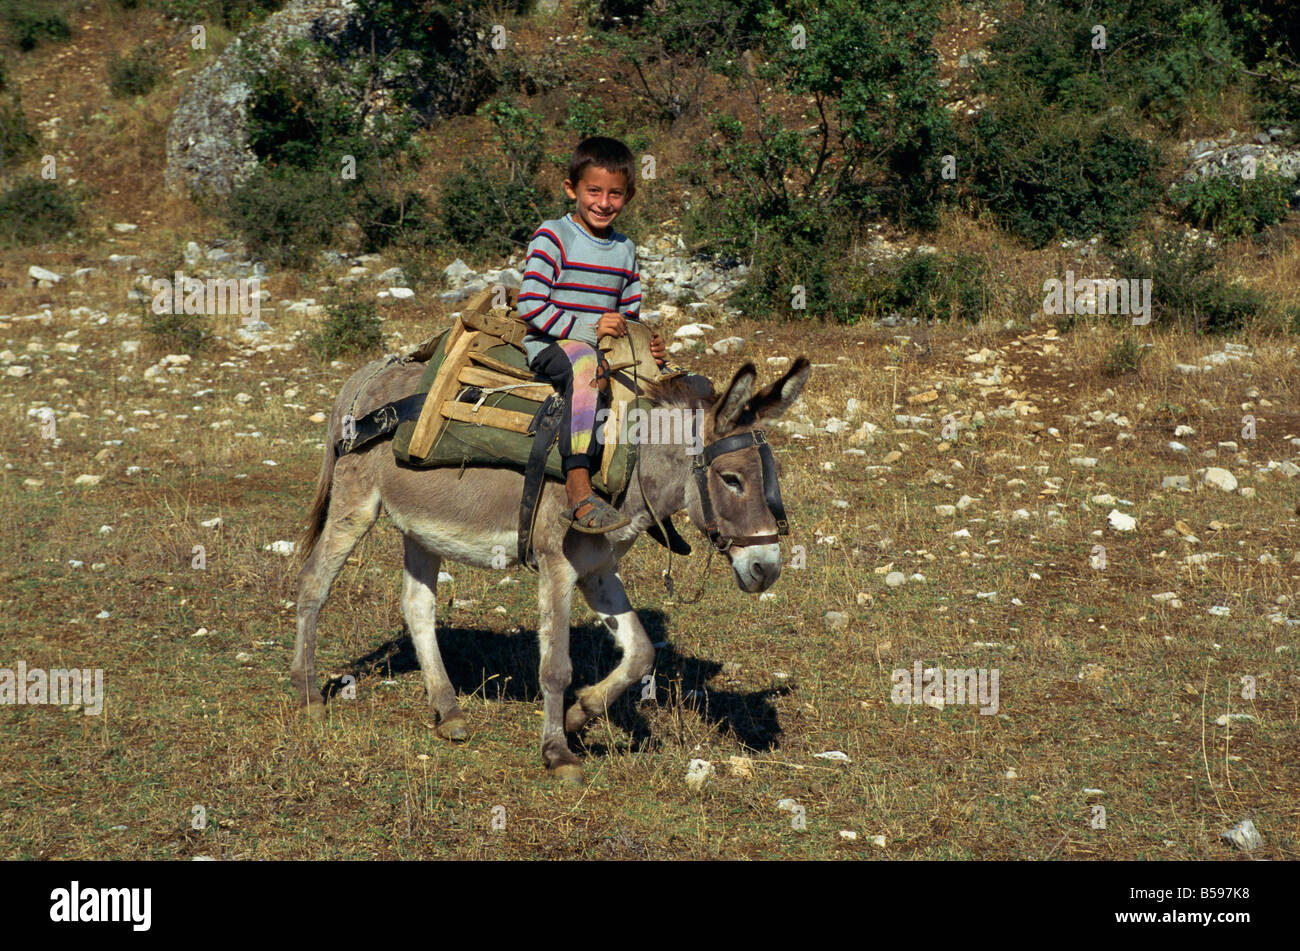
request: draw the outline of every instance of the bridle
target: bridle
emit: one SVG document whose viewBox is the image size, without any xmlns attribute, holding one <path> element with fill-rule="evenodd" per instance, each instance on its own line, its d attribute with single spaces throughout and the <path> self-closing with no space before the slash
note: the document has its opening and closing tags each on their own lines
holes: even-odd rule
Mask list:
<svg viewBox="0 0 1300 951">
<path fill-rule="evenodd" d="M 776 543 L 781 535 L 789 535 L 789 528 L 780 492 L 774 457 L 763 430 L 753 430 L 715 440 L 694 457 L 691 466 L 695 478 L 708 537 L 716 550 L 724 553 L 735 544 L 743 546 Z M 777 524 L 777 532 L 760 535 L 742 536 L 724 535 L 720 530 L 709 492 L 707 476 L 712 463 L 721 455 L 743 450 L 757 446 L 761 459 L 764 499 Z"/>
</svg>

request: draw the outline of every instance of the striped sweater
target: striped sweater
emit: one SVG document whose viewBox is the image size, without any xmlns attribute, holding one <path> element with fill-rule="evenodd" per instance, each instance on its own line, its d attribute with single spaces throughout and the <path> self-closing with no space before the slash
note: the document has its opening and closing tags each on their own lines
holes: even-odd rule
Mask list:
<svg viewBox="0 0 1300 951">
<path fill-rule="evenodd" d="M 569 216 L 543 222 L 530 240 L 518 301 L 518 315 L 530 328 L 523 345 L 530 364 L 537 355 L 558 339 L 573 339 L 597 346 L 596 327 L 601 313 L 614 310 L 629 320 L 639 320 L 641 293 L 635 245 L 630 239 L 614 230 L 606 240 L 594 238 Z"/>
</svg>

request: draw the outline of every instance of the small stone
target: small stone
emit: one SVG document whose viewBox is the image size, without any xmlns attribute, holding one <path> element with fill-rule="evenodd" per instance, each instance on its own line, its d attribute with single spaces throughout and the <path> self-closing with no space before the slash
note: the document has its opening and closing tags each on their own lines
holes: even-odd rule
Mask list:
<svg viewBox="0 0 1300 951">
<path fill-rule="evenodd" d="M 891 588 L 895 588 L 903 585 L 906 581 L 906 577 L 902 571 L 890 571 L 885 578 L 885 584 Z"/>
<path fill-rule="evenodd" d="M 99 484 L 103 477 L 102 475 L 94 474 L 83 474 L 78 476 L 74 480 L 74 485 L 87 486 L 95 486 Z"/>
<path fill-rule="evenodd" d="M 831 631 L 846 629 L 849 619 L 848 615 L 842 612 L 834 611 L 828 611 L 823 617 Z"/>
<path fill-rule="evenodd" d="M 688 788 L 697 793 L 703 790 L 711 778 L 715 775 L 716 771 L 711 762 L 701 759 L 692 759 L 688 765 L 685 781 Z"/>
<path fill-rule="evenodd" d="M 1220 835 L 1241 851 L 1252 851 L 1260 847 L 1263 843 L 1262 838 L 1251 819 L 1247 818 L 1242 820 Z"/>
<path fill-rule="evenodd" d="M 1202 477 L 1204 483 L 1225 492 L 1235 492 L 1238 486 L 1237 480 L 1233 474 L 1224 468 L 1211 467 L 1206 469 Z"/>
<path fill-rule="evenodd" d="M 252 656 L 246 652 L 241 651 L 236 654 L 235 659 L 236 663 L 242 666 L 250 665 L 253 660 Z"/>
<path fill-rule="evenodd" d="M 1161 489 L 1172 489 L 1182 491 L 1190 491 L 1190 477 L 1183 475 L 1164 476 L 1161 485 Z"/>
<path fill-rule="evenodd" d="M 1137 523 L 1135 518 L 1116 509 L 1112 509 L 1108 516 L 1108 522 L 1113 529 L 1120 532 L 1127 532 L 1135 530 Z"/>
<path fill-rule="evenodd" d="M 867 841 L 874 847 L 882 849 L 886 847 L 887 843 L 884 835 L 877 834 L 869 837 Z"/>
</svg>

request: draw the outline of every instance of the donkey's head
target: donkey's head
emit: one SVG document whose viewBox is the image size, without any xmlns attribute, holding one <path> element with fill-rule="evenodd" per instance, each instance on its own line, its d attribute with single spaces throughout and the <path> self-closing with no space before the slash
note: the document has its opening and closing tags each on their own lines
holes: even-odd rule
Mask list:
<svg viewBox="0 0 1300 951">
<path fill-rule="evenodd" d="M 763 427 L 780 418 L 798 398 L 811 371 L 808 360 L 800 356 L 785 375 L 755 395 L 756 369 L 749 363 L 738 370 L 722 394 L 704 413 L 700 434 L 703 450 L 688 457 L 692 469 L 686 492 L 686 507 L 691 520 L 728 559 L 740 589 L 753 594 L 769 588 L 779 578 L 781 563 L 779 535 L 789 533 L 779 487 L 779 464 L 767 443 Z"/>
</svg>

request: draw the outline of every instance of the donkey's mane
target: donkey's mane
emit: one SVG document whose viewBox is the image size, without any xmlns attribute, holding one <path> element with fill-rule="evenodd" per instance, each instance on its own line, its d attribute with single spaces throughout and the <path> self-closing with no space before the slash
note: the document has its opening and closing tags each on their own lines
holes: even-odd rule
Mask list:
<svg viewBox="0 0 1300 951">
<path fill-rule="evenodd" d="M 707 408 L 713 405 L 718 398 L 712 383 L 707 377 L 697 374 L 681 371 L 644 384 L 645 395 L 656 405 L 665 406 L 673 405 L 688 408 Z"/>
</svg>

